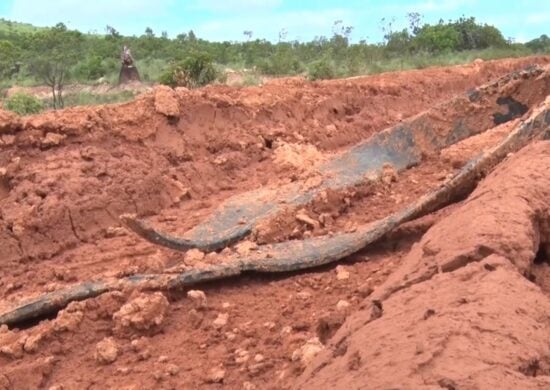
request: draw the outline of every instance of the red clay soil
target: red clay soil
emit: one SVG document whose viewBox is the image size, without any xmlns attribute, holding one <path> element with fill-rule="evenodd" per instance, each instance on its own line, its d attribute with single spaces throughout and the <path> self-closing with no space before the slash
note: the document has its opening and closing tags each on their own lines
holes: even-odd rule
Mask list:
<svg viewBox="0 0 550 390">
<path fill-rule="evenodd" d="M 537 279 L 532 277 L 531 270 L 535 261 L 548 267 L 547 245 L 550 241 L 550 172 L 550 141 L 543 141 L 529 146 L 499 166 L 471 195 L 463 204 L 432 227 L 404 258 L 398 268 L 346 322 L 297 382 L 296 388 L 304 389 L 331 388 L 469 388 L 541 389 L 550 387 L 550 353 L 548 346 L 550 331 L 550 297 L 536 285 Z M 538 280 L 546 285 L 548 280 Z"/>
<path fill-rule="evenodd" d="M 72 109 L 19 119 L 0 110 L 0 310 L 22 299 L 86 280 L 144 272 L 155 272 L 184 263 L 188 266 L 220 262 L 221 254 L 177 253 L 149 244 L 122 228 L 117 216 L 135 212 L 174 234 L 188 230 L 228 197 L 265 185 L 277 185 L 311 169 L 322 158 L 444 100 L 526 65 L 550 63 L 549 56 L 477 63 L 473 65 L 402 72 L 345 80 L 309 83 L 298 79 L 274 80 L 261 87 L 235 88 L 215 86 L 193 91 L 159 88 L 127 104 Z M 331 383 L 326 369 L 312 377 L 310 367 L 300 376 L 315 353 L 332 345 L 331 337 L 350 313 L 361 317 L 360 303 L 395 271 L 410 247 L 430 225 L 462 206 L 456 206 L 406 226 L 384 243 L 347 259 L 340 268 L 328 267 L 313 272 L 276 277 L 250 276 L 200 287 L 206 295 L 206 305 L 200 292 L 188 299 L 186 290 L 167 293 L 111 293 L 71 305 L 52 319 L 18 329 L 0 328 L 0 389 L 50 388 L 57 389 L 219 388 L 240 389 L 289 388 L 298 383 L 325 388 L 317 376 Z M 511 122 L 442 152 L 442 157 L 401 174 L 373 187 L 357 189 L 356 193 L 336 194 L 328 212 L 314 202 L 305 212 L 331 215 L 318 231 L 294 219 L 267 239 L 271 241 L 344 230 L 387 214 L 440 183 L 469 157 L 487 147 L 514 126 Z M 493 257 L 491 278 L 510 279 L 509 283 L 479 284 L 475 275 L 464 286 L 503 290 L 503 315 L 512 315 L 514 291 L 524 291 L 525 330 L 544 312 L 547 298 L 502 258 Z M 534 379 L 516 370 L 504 377 L 513 358 L 495 358 L 494 380 L 514 378 L 532 384 Z M 504 355 L 538 350 L 538 335 L 549 329 L 542 327 L 517 336 L 523 350 L 505 349 Z M 540 264 L 532 268 L 528 255 L 516 263 L 544 282 L 546 269 Z M 330 380 L 364 378 L 364 363 L 355 372 L 335 371 Z M 335 363 L 322 352 L 313 366 L 328 364 Z M 378 363 L 387 376 L 391 360 L 380 359 Z M 446 300 L 432 295 L 437 314 Z M 457 371 L 467 373 L 473 366 L 465 362 Z M 419 336 L 427 351 L 437 347 Z M 432 278 L 449 278 L 449 292 L 453 272 Z M 402 354 L 392 345 L 395 362 Z M 380 341 L 368 338 L 370 345 L 381 345 Z M 463 273 L 481 262 L 457 270 Z M 394 333 L 378 337 L 398 338 Z M 506 256 L 506 250 L 491 252 Z"/>
</svg>

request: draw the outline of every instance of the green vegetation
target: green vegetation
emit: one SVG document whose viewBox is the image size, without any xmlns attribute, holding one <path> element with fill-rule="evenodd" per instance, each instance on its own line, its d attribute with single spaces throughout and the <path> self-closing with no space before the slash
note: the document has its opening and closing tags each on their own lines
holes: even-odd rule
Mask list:
<svg viewBox="0 0 550 390">
<path fill-rule="evenodd" d="M 135 96 L 134 92 L 130 91 L 123 91 L 115 93 L 100 93 L 102 94 L 87 92 L 82 92 L 67 94 L 64 98 L 65 107 L 82 106 L 105 104 L 116 103 L 120 103 L 132 100 Z M 53 102 L 50 98 L 44 101 L 45 106 L 53 109 Z"/>
<path fill-rule="evenodd" d="M 16 93 L 4 101 L 3 106 L 6 110 L 12 111 L 20 115 L 26 115 L 35 114 L 41 112 L 44 108 L 43 104 L 41 100 L 33 96 L 27 94 L 21 93 Z"/>
<path fill-rule="evenodd" d="M 260 77 L 256 74 L 245 74 L 239 84 L 241 86 L 245 86 L 243 87 L 250 86 L 257 86 L 262 84 L 262 82 L 261 77 Z"/>
<path fill-rule="evenodd" d="M 535 52 L 546 53 L 550 52 L 550 39 L 547 35 L 543 34 L 538 38 L 531 41 L 525 44 L 525 46 Z"/>
<path fill-rule="evenodd" d="M 179 86 L 190 88 L 194 88 L 204 86 L 213 82 L 218 78 L 218 72 L 215 67 L 212 58 L 207 53 L 191 53 L 185 60 L 173 65 L 160 77 L 159 81 L 164 84 L 174 87 Z"/>
<path fill-rule="evenodd" d="M 308 75 L 310 80 L 331 79 L 336 77 L 336 70 L 334 64 L 328 59 L 322 59 L 311 64 L 308 71 Z"/>
<path fill-rule="evenodd" d="M 246 76 L 242 84 L 257 85 L 261 75 L 290 75 L 303 74 L 314 80 L 377 73 L 385 71 L 464 63 L 477 58 L 488 59 L 550 52 L 550 39 L 546 34 L 525 44 L 518 44 L 504 38 L 498 29 L 490 25 L 478 23 L 474 18 L 463 18 L 426 25 L 418 13 L 407 14 L 409 27 L 398 31 L 393 30 L 394 20 L 383 19 L 380 25 L 384 38 L 383 42 L 375 44 L 364 41 L 352 41 L 353 26 L 344 26 L 341 20 L 334 22 L 330 36 L 317 38 L 309 42 L 287 41 L 285 29 L 281 30 L 277 44 L 261 39 L 252 40 L 253 31 L 244 31 L 247 42 L 210 42 L 199 38 L 191 30 L 170 40 L 165 32 L 158 35 L 148 27 L 142 36 L 123 37 L 113 26 L 107 26 L 104 35 L 86 34 L 70 30 L 62 23 L 50 28 L 39 28 L 29 25 L 0 20 L 0 87 L 6 88 L 12 85 L 49 85 L 52 91 L 51 106 L 55 108 L 71 104 L 76 100 L 93 104 L 94 99 L 88 96 L 63 98 L 63 90 L 67 83 L 93 84 L 106 81 L 112 84 L 117 83 L 120 66 L 120 52 L 124 44 L 130 47 L 143 80 L 147 82 L 161 82 L 172 86 L 179 85 L 195 88 L 216 81 L 223 81 L 223 68 L 250 69 L 255 76 Z"/>
<path fill-rule="evenodd" d="M 81 49 L 84 39 L 82 34 L 77 31 L 69 31 L 64 24 L 60 23 L 50 29 L 44 29 L 29 36 L 28 45 L 33 54 L 27 60 L 30 72 L 37 78 L 42 80 L 45 84 L 51 87 L 52 93 L 53 109 L 64 107 L 63 94 L 63 88 L 66 82 L 72 76 L 71 69 L 77 65 L 79 60 Z"/>
<path fill-rule="evenodd" d="M 25 23 L 15 22 L 0 18 L 0 33 L 7 33 L 11 34 L 16 33 L 23 34 L 36 32 L 42 28 L 34 26 L 31 24 Z"/>
</svg>

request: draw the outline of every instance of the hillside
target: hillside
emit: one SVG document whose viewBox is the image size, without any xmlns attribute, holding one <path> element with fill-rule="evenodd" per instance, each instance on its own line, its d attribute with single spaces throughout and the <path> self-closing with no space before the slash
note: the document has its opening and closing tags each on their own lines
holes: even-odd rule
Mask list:
<svg viewBox="0 0 550 390">
<path fill-rule="evenodd" d="M 12 21 L 0 18 L 0 34 L 24 34 L 31 33 L 44 29 L 40 27 L 37 27 L 31 24 Z"/>
</svg>

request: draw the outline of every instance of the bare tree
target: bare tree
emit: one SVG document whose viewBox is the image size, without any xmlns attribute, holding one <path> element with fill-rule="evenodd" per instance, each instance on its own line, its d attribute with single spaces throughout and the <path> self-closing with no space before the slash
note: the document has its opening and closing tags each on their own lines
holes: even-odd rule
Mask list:
<svg viewBox="0 0 550 390">
<path fill-rule="evenodd" d="M 411 12 L 406 14 L 409 21 L 409 28 L 412 34 L 416 34 L 415 35 L 419 32 L 421 23 L 422 23 L 423 15 L 417 12 Z"/>
<path fill-rule="evenodd" d="M 286 40 L 288 34 L 288 30 L 285 28 L 284 28 L 279 31 L 279 42 L 282 42 Z"/>
</svg>

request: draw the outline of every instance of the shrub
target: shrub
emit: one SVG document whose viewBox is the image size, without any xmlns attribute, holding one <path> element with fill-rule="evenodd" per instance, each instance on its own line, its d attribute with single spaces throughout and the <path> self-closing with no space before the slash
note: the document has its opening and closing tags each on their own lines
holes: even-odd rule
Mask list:
<svg viewBox="0 0 550 390">
<path fill-rule="evenodd" d="M 294 75 L 299 73 L 303 71 L 303 66 L 301 62 L 294 56 L 288 52 L 281 51 L 277 53 L 266 59 L 258 60 L 257 67 L 260 73 L 267 75 L 281 76 L 282 75 Z"/>
<path fill-rule="evenodd" d="M 311 80 L 328 79 L 332 79 L 336 77 L 336 71 L 334 65 L 328 60 L 324 59 L 324 60 L 317 61 L 311 64 L 309 68 L 308 74 L 308 78 Z"/>
<path fill-rule="evenodd" d="M 22 93 L 16 93 L 4 101 L 3 107 L 8 110 L 12 111 L 20 115 L 26 115 L 35 114 L 40 112 L 44 109 L 42 101 L 34 96 Z"/>
<path fill-rule="evenodd" d="M 197 53 L 191 55 L 181 62 L 172 66 L 164 73 L 160 76 L 159 81 L 160 83 L 174 87 L 179 86 L 194 88 L 204 86 L 213 82 L 217 79 L 218 73 L 213 63 L 212 59 L 208 54 L 202 53 Z"/>
</svg>

